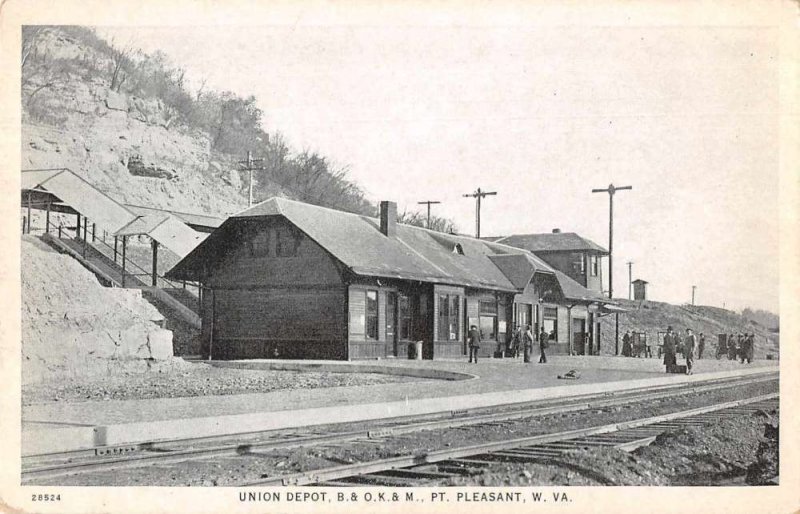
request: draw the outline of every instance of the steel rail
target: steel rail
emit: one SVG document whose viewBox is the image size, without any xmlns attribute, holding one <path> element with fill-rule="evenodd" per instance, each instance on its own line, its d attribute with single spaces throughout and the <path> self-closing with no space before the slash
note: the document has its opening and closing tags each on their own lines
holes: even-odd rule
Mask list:
<svg viewBox="0 0 800 514">
<path fill-rule="evenodd" d="M 563 441 L 600 434 L 604 434 L 717 411 L 780 397 L 778 392 L 755 397 L 635 420 L 561 432 L 472 445 L 451 449 L 437 450 L 422 454 L 404 456 L 346 465 L 270 478 L 242 484 L 239 487 L 260 486 L 294 486 L 318 484 L 323 482 L 395 469 L 431 464 L 495 452 L 500 452 L 526 446 Z"/>
<path fill-rule="evenodd" d="M 156 453 L 130 453 L 100 460 L 76 461 L 25 468 L 22 471 L 23 480 L 87 473 L 98 471 L 140 467 L 154 463 L 165 464 L 221 456 L 233 456 L 251 452 L 254 448 L 266 451 L 296 447 L 370 439 L 420 431 L 474 425 L 493 422 L 500 422 L 559 413 L 575 412 L 641 401 L 648 401 L 672 396 L 677 388 L 681 394 L 699 394 L 724 388 L 733 384 L 747 385 L 776 380 L 772 372 L 764 374 L 713 380 L 688 387 L 686 383 L 675 386 L 659 386 L 655 391 L 622 391 L 620 396 L 608 393 L 601 395 L 589 395 L 576 399 L 560 399 L 545 407 L 536 407 L 534 402 L 527 402 L 523 405 L 534 404 L 532 408 L 497 413 L 469 415 L 467 411 L 458 412 L 465 417 L 453 417 L 432 421 L 413 421 L 404 425 L 362 430 L 340 432 L 245 443 L 239 442 L 214 446 L 171 450 L 153 443 L 142 443 L 138 446 Z M 206 439 L 172 440 L 168 443 L 198 442 Z M 234 434 L 239 438 L 244 435 L 254 436 L 259 433 Z M 395 418 L 387 418 L 388 422 L 404 422 Z M 506 407 L 514 404 L 505 404 L 497 407 Z M 48 455 L 36 456 L 37 460 Z M 459 411 L 447 411 L 452 415 Z M 212 441 L 220 438 L 207 438 Z M 233 436 L 224 436 L 227 440 Z"/>
<path fill-rule="evenodd" d="M 545 406 L 553 406 L 553 412 L 570 412 L 604 406 L 606 401 L 622 401 L 629 396 L 630 400 L 657 398 L 664 396 L 660 392 L 672 392 L 694 393 L 720 389 L 731 384 L 744 385 L 778 379 L 778 370 L 768 370 L 741 377 L 727 377 L 707 380 L 691 385 L 685 383 L 661 385 L 640 390 L 627 390 L 597 393 L 589 393 L 570 397 L 507 403 L 461 410 L 449 410 L 425 414 L 401 416 L 363 421 L 390 427 L 396 424 L 412 422 L 423 428 L 424 420 L 431 420 L 430 428 L 436 428 L 436 424 L 450 422 L 455 418 L 470 416 L 474 419 L 482 413 L 492 411 L 498 416 L 503 415 L 499 411 L 507 412 L 515 410 L 526 415 L 545 415 L 551 413 Z M 233 437 L 256 437 L 260 435 L 279 432 L 278 430 L 239 432 L 216 436 L 162 439 L 145 442 L 88 448 L 56 452 L 25 455 L 23 461 L 34 462 L 48 459 L 65 458 L 73 458 L 84 456 L 118 455 L 150 450 L 156 445 L 200 443 L 229 440 Z M 312 442 L 317 438 L 324 442 L 328 442 L 325 434 L 301 439 L 295 437 L 292 441 L 305 443 Z M 355 436 L 364 435 L 363 431 L 339 433 L 343 435 Z"/>
</svg>

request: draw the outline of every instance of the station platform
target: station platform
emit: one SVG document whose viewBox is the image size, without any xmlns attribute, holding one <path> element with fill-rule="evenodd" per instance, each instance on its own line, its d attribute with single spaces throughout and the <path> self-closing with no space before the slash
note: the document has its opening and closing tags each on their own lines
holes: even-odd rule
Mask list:
<svg viewBox="0 0 800 514">
<path fill-rule="evenodd" d="M 777 371 L 778 361 L 758 361 L 745 366 L 732 361 L 698 360 L 693 375 L 666 375 L 660 360 L 596 356 L 551 356 L 546 364 L 533 363 L 524 364 L 521 359 L 485 359 L 476 364 L 460 361 L 432 361 L 392 360 L 348 362 L 259 360 L 218 362 L 221 366 L 272 369 L 382 373 L 416 376 L 419 380 L 377 385 L 283 390 L 264 393 L 137 400 L 114 400 L 39 404 L 22 407 L 22 454 L 26 455 L 188 437 L 206 437 L 241 432 L 291 428 L 313 425 L 371 420 L 391 416 L 405 416 L 598 393 L 638 389 L 652 386 L 696 382 L 709 379 Z M 564 380 L 556 378 L 573 369 L 580 371 L 580 380 Z"/>
</svg>

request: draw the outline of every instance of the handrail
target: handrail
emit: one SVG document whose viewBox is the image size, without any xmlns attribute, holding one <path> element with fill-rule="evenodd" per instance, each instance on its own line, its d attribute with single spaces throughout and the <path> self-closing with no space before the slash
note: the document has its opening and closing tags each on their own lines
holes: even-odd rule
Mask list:
<svg viewBox="0 0 800 514">
<path fill-rule="evenodd" d="M 113 258 L 104 253 L 98 245 L 102 245 L 110 251 L 117 253 L 114 248 L 103 240 L 96 240 L 91 243 L 83 239 L 80 234 L 80 230 L 75 229 L 76 235 L 70 238 L 91 246 L 98 253 L 111 260 Z M 134 277 L 152 277 L 153 273 L 152 270 L 148 271 L 133 260 L 126 256 L 126 265 L 130 265 L 142 273 L 134 273 L 126 271 L 124 275 Z M 181 288 L 181 285 L 173 282 L 167 279 L 156 271 L 156 282 L 161 281 L 171 288 Z M 60 219 L 58 225 L 48 220 L 49 225 L 57 229 L 59 238 L 63 240 L 62 232 L 63 224 Z M 116 265 L 116 259 L 113 259 Z"/>
</svg>

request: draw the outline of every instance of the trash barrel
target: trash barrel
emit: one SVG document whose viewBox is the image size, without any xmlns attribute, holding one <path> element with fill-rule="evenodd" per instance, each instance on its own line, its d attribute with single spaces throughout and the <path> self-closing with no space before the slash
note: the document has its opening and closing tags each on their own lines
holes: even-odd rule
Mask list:
<svg viewBox="0 0 800 514">
<path fill-rule="evenodd" d="M 422 347 L 423 341 L 417 341 L 409 343 L 408 348 L 408 360 L 422 360 Z"/>
</svg>

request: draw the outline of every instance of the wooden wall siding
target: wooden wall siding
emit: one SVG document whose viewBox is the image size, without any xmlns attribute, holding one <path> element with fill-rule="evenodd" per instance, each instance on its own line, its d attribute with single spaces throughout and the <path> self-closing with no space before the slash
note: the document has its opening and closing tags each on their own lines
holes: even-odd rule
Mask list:
<svg viewBox="0 0 800 514">
<path fill-rule="evenodd" d="M 277 285 L 291 286 L 300 285 L 341 284 L 342 280 L 336 261 L 315 242 L 298 231 L 299 242 L 296 257 L 277 257 L 275 231 L 280 230 L 287 230 L 294 227 L 284 219 L 275 219 L 265 223 L 251 236 L 247 236 L 247 240 L 241 241 L 212 273 L 208 281 L 212 287 L 259 286 Z M 270 232 L 268 257 L 251 257 L 247 242 L 252 237 L 256 237 L 263 232 Z"/>
<path fill-rule="evenodd" d="M 222 360 L 231 359 L 266 358 L 297 359 L 332 360 L 347 360 L 347 347 L 345 342 L 341 340 L 333 341 L 306 341 L 299 345 L 297 341 L 223 339 L 219 339 L 214 341 L 213 358 Z"/>
<path fill-rule="evenodd" d="M 537 254 L 550 265 L 562 272 L 577 282 L 585 287 L 587 277 L 586 273 L 580 273 L 580 269 L 572 265 L 575 260 L 572 252 L 559 252 L 557 253 L 545 253 Z M 584 263 L 586 263 L 585 252 L 583 255 Z"/>
<path fill-rule="evenodd" d="M 233 290 L 216 289 L 214 336 L 223 339 L 288 340 L 304 343 L 308 341 L 328 341 L 340 339 L 344 296 L 344 290 L 309 290 L 297 291 L 281 289 Z"/>
<path fill-rule="evenodd" d="M 434 350 L 434 355 L 436 359 L 459 358 L 464 356 L 463 345 L 460 341 L 454 342 L 440 342 L 438 341 L 433 344 Z"/>
<path fill-rule="evenodd" d="M 570 324 L 569 314 L 567 308 L 563 306 L 558 306 L 557 310 L 558 312 L 557 318 L 558 328 L 558 342 L 566 344 L 568 341 L 568 335 L 571 329 Z"/>
</svg>

